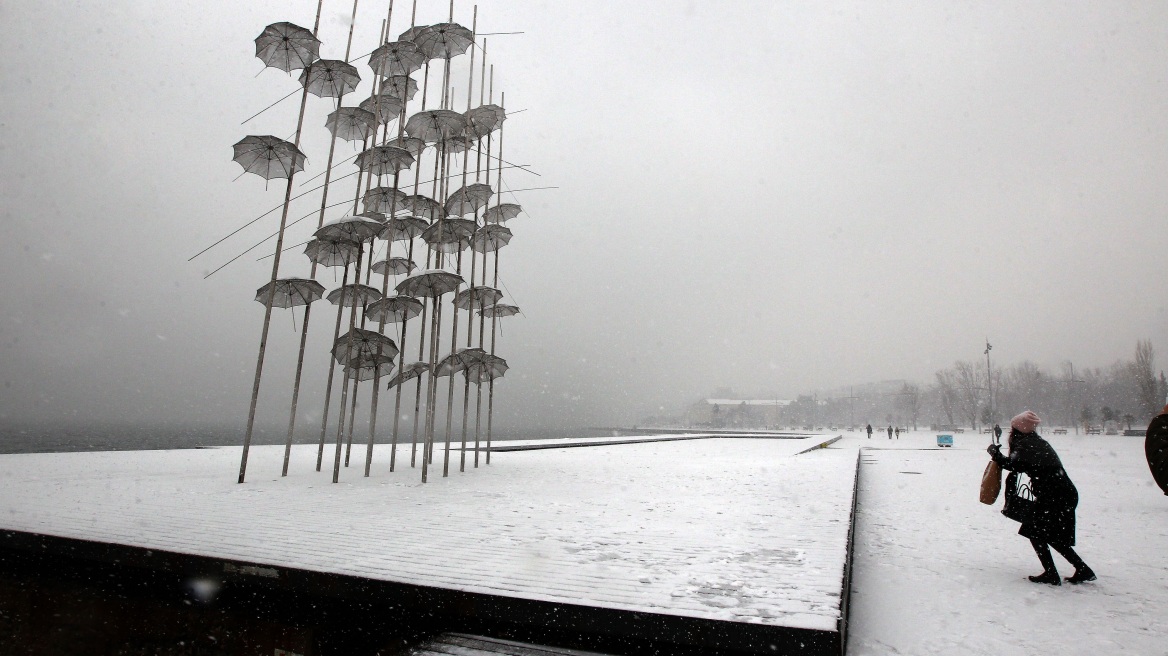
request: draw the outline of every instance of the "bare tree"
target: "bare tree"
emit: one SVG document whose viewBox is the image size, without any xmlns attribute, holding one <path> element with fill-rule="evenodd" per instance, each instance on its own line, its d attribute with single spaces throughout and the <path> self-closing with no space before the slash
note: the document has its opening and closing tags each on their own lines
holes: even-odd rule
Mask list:
<svg viewBox="0 0 1168 656">
<path fill-rule="evenodd" d="M 896 401 L 897 409 L 910 419 L 914 430 L 917 431 L 917 421 L 919 417 L 921 408 L 921 391 L 918 385 L 906 382 L 897 396 Z"/>
<path fill-rule="evenodd" d="M 1159 385 L 1154 372 L 1154 351 L 1150 340 L 1142 340 L 1137 343 L 1134 360 L 1131 364 L 1131 373 L 1138 391 L 1137 396 L 1140 413 L 1143 417 L 1149 418 L 1158 414 L 1161 399 Z"/>
<path fill-rule="evenodd" d="M 954 376 L 957 386 L 957 406 L 963 418 L 967 419 L 973 429 L 977 429 L 978 412 L 982 401 L 982 393 L 987 389 L 982 368 L 977 364 L 967 361 L 957 361 L 954 366 Z"/>
<path fill-rule="evenodd" d="M 956 424 L 955 417 L 958 396 L 957 385 L 954 374 L 951 370 L 945 369 L 936 372 L 937 387 L 937 398 L 938 404 L 946 416 L 948 425 L 952 426 Z"/>
</svg>

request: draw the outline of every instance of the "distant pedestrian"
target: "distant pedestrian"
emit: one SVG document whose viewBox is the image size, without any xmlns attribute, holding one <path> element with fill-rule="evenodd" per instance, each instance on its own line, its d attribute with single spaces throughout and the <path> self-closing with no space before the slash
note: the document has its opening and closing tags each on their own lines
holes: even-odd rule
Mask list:
<svg viewBox="0 0 1168 656">
<path fill-rule="evenodd" d="M 999 444 L 991 444 L 987 449 L 992 459 L 1004 469 L 1027 474 L 1034 497 L 1033 512 L 1022 523 L 1018 533 L 1029 539 L 1044 569 L 1043 574 L 1028 577 L 1033 582 L 1060 586 L 1061 581 L 1048 547 L 1054 547 L 1075 569 L 1074 574 L 1065 580 L 1073 584 L 1096 580 L 1096 575 L 1072 548 L 1075 543 L 1075 513 L 1078 501 L 1078 492 L 1062 465 L 1057 453 L 1036 431 L 1040 419 L 1036 414 L 1028 410 L 1012 418 L 1009 439 L 1009 456 L 1002 455 Z M 1013 494 L 1014 490 L 1006 489 L 1006 495 Z"/>
<path fill-rule="evenodd" d="M 888 440 L 889 439 L 891 440 L 893 436 L 893 428 L 890 424 L 887 429 Z"/>
<path fill-rule="evenodd" d="M 870 423 L 866 425 L 866 430 L 868 439 L 871 439 L 873 433 L 873 429 Z"/>
<path fill-rule="evenodd" d="M 1001 441 L 1002 429 L 999 424 L 995 423 L 993 427 L 993 433 L 995 437 L 995 442 L 998 443 Z"/>
<path fill-rule="evenodd" d="M 1151 421 L 1146 431 L 1145 451 L 1148 464 L 1154 479 L 1158 486 L 1168 495 L 1168 405 L 1166 405 L 1159 415 Z"/>
<path fill-rule="evenodd" d="M 894 430 L 896 438 L 897 439 L 899 439 L 899 437 L 901 430 L 898 426 Z"/>
</svg>

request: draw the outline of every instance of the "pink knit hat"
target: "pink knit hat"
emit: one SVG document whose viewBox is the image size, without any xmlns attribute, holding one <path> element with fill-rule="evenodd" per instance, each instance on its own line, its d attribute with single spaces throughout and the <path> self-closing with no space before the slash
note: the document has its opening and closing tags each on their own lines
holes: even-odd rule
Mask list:
<svg viewBox="0 0 1168 656">
<path fill-rule="evenodd" d="M 1041 420 L 1034 412 L 1027 410 L 1014 417 L 1011 421 L 1011 427 L 1023 433 L 1033 433 Z"/>
</svg>

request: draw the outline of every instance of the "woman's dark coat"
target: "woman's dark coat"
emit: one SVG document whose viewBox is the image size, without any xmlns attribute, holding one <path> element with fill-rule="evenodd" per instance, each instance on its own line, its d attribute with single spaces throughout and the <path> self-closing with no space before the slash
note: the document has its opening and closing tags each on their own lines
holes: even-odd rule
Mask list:
<svg viewBox="0 0 1168 656">
<path fill-rule="evenodd" d="M 1158 486 L 1168 495 L 1168 412 L 1155 417 L 1149 425 L 1146 432 L 1145 451 L 1150 470 Z"/>
<path fill-rule="evenodd" d="M 1003 469 L 1027 474 L 1030 479 L 1030 486 L 1036 501 L 1035 511 L 1031 520 L 1023 523 L 1018 531 L 1020 535 L 1053 545 L 1070 546 L 1075 545 L 1075 511 L 1078 501 L 1077 489 L 1066 473 L 1057 454 L 1046 440 L 1034 433 L 1015 434 L 1010 439 L 1010 453 L 1007 457 L 996 451 L 990 455 Z"/>
</svg>

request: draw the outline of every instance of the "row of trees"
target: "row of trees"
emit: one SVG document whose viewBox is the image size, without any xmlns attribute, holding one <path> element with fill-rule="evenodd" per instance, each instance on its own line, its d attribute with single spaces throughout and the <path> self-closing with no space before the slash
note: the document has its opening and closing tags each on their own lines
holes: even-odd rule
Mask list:
<svg viewBox="0 0 1168 656">
<path fill-rule="evenodd" d="M 908 381 L 893 381 L 851 388 L 829 395 L 801 395 L 783 411 L 783 423 L 791 425 L 840 426 L 874 424 L 916 428 L 920 425 L 981 427 L 1006 422 L 1017 413 L 1030 408 L 1044 418 L 1047 425 L 1096 426 L 1105 420 L 1142 426 L 1160 411 L 1168 394 L 1168 379 L 1155 369 L 1155 353 L 1150 341 L 1139 341 L 1132 360 L 1118 361 L 1107 367 L 1081 369 L 1066 361 L 1052 372 L 1027 361 L 988 370 L 984 362 L 958 361 L 951 367 L 937 371 L 931 384 L 922 386 Z"/>
</svg>

